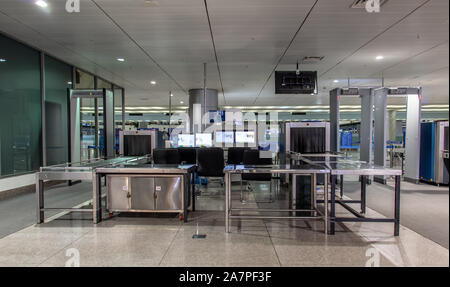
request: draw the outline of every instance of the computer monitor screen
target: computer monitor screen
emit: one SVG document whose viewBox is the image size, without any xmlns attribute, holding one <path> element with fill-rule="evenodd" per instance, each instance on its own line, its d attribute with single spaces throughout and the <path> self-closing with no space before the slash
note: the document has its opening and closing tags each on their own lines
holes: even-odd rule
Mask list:
<svg viewBox="0 0 450 287">
<path fill-rule="evenodd" d="M 229 144 L 233 144 L 234 142 L 234 132 L 230 131 L 217 131 L 216 134 L 216 140 L 215 138 L 216 143 L 220 144 L 224 143 Z"/>
<path fill-rule="evenodd" d="M 178 137 L 178 144 L 177 142 L 178 147 L 194 147 L 194 135 L 188 134 L 179 134 Z"/>
<path fill-rule="evenodd" d="M 255 132 L 251 131 L 236 131 L 236 143 L 247 143 L 251 144 L 255 143 Z"/>
<path fill-rule="evenodd" d="M 210 133 L 201 134 L 203 133 L 197 133 L 195 136 L 195 146 L 198 147 L 211 147 L 212 145 L 212 134 Z"/>
<path fill-rule="evenodd" d="M 152 149 L 151 142 L 151 135 L 124 135 L 123 140 L 124 148 L 123 153 L 124 151 L 124 156 L 142 156 L 146 155 L 151 154 Z"/>
</svg>

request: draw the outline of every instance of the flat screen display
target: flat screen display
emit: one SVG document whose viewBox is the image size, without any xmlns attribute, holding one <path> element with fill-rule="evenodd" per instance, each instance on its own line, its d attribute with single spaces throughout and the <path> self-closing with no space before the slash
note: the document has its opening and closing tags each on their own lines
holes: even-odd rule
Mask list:
<svg viewBox="0 0 450 287">
<path fill-rule="evenodd" d="M 195 146 L 198 147 L 211 147 L 212 145 L 212 134 L 210 133 L 197 133 L 195 136 Z"/>
<path fill-rule="evenodd" d="M 194 135 L 188 134 L 179 134 L 178 137 L 178 141 L 177 143 L 178 147 L 194 147 Z"/>
<path fill-rule="evenodd" d="M 230 131 L 220 131 L 216 132 L 216 140 L 215 138 L 216 143 L 220 144 L 224 143 L 229 144 L 233 144 L 234 142 L 234 132 Z"/>
<path fill-rule="evenodd" d="M 236 131 L 236 143 L 247 143 L 251 144 L 255 143 L 255 132 L 251 131 Z"/>
</svg>

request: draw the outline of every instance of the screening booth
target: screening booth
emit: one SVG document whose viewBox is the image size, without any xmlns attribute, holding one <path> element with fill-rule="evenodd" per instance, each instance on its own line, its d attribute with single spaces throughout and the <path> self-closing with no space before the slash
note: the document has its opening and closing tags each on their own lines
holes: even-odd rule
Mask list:
<svg viewBox="0 0 450 287">
<path fill-rule="evenodd" d="M 284 143 L 285 149 L 284 153 L 280 158 L 281 164 L 299 165 L 303 163 L 296 160 L 293 155 L 298 154 L 321 154 L 330 151 L 330 124 L 327 122 L 291 122 L 285 124 L 285 132 Z M 287 174 L 280 174 L 281 179 L 286 184 L 290 184 L 296 189 L 294 205 L 296 209 L 311 209 L 315 204 L 312 191 L 316 190 L 318 186 L 323 186 L 325 179 L 323 174 L 307 175 L 291 175 Z"/>
<path fill-rule="evenodd" d="M 406 98 L 406 127 L 405 150 L 405 161 L 404 180 L 418 183 L 419 177 L 420 155 L 420 117 L 422 93 L 422 88 L 383 88 L 337 88 L 330 91 L 330 118 L 331 152 L 340 152 L 339 126 L 340 120 L 340 100 L 344 97 L 359 97 L 361 100 L 360 153 L 360 160 L 380 166 L 386 166 L 388 134 L 388 126 L 387 99 L 391 97 L 397 97 Z M 376 175 L 373 180 L 385 184 L 386 182 L 386 177 Z M 372 135 L 373 137 L 373 146 L 372 143 Z"/>
<path fill-rule="evenodd" d="M 449 121 L 433 121 L 431 122 L 425 122 L 421 123 L 420 152 L 420 180 L 438 185 L 443 184 L 449 184 Z"/>
</svg>

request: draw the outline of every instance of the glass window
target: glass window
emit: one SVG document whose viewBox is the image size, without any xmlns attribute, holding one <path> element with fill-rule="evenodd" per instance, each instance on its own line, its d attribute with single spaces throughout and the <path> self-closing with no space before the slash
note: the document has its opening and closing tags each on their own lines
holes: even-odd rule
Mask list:
<svg viewBox="0 0 450 287">
<path fill-rule="evenodd" d="M 46 133 L 47 165 L 52 165 L 67 162 L 69 153 L 68 148 L 68 113 L 67 90 L 72 86 L 71 79 L 72 75 L 71 66 L 63 63 L 51 57 L 46 56 L 45 61 L 45 104 L 46 126 Z"/>
<path fill-rule="evenodd" d="M 4 59 L 0 64 L 0 176 L 24 173 L 36 170 L 41 166 L 41 105 L 40 82 L 40 54 L 36 51 L 1 35 L 0 36 L 0 58 Z"/>
</svg>

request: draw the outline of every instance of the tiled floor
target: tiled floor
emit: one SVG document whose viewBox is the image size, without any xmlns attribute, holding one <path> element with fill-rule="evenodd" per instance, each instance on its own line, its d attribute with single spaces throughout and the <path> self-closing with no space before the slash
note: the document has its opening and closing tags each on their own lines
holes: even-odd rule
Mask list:
<svg viewBox="0 0 450 287">
<path fill-rule="evenodd" d="M 449 253 L 447 249 L 402 226 L 400 237 L 392 237 L 393 224 L 357 223 L 338 227 L 335 235 L 324 235 L 321 221 L 253 220 L 233 220 L 232 232 L 228 234 L 224 232 L 224 213 L 218 209 L 223 208 L 223 195 L 217 189 L 211 188 L 198 198 L 199 208 L 204 210 L 191 213 L 187 224 L 180 222 L 177 216 L 142 217 L 121 215 L 105 220 L 94 227 L 87 215 L 69 214 L 55 218 L 42 225 L 29 227 L 0 239 L 0 266 L 65 266 L 73 257 L 72 250 L 79 252 L 80 266 L 365 266 L 371 260 L 379 259 L 380 266 L 449 266 Z M 233 205 L 240 205 L 239 191 L 233 193 Z M 199 233 L 208 235 L 203 239 L 192 239 L 193 234 L 197 233 L 197 225 Z M 257 206 L 251 195 L 246 207 Z"/>
</svg>

